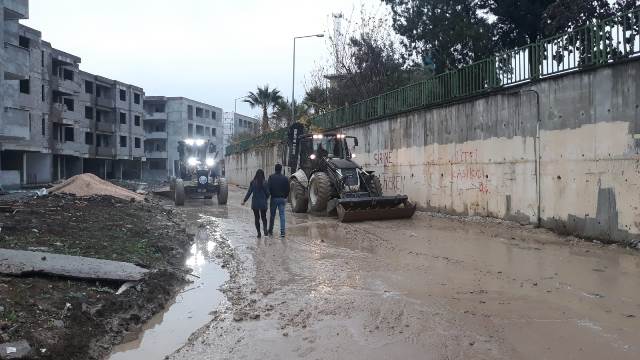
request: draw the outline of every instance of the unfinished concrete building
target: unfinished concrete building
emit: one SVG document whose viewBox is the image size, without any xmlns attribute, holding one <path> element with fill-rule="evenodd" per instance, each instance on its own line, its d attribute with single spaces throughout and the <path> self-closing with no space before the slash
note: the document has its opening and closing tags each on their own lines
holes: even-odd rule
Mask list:
<svg viewBox="0 0 640 360">
<path fill-rule="evenodd" d="M 260 131 L 260 120 L 252 117 L 240 114 L 236 112 L 224 112 L 224 148 L 228 145 L 233 137 L 237 135 L 246 133 L 253 134 L 258 134 Z"/>
<path fill-rule="evenodd" d="M 6 187 L 44 184 L 84 172 L 91 172 L 104 178 L 140 178 L 144 152 L 142 146 L 144 141 L 142 104 L 144 93 L 141 88 L 79 71 L 80 57 L 56 49 L 42 39 L 40 32 L 20 24 L 19 20 L 28 17 L 28 1 L 1 0 L 2 13 L 0 59 L 2 74 L 0 86 L 0 184 Z"/>
<path fill-rule="evenodd" d="M 197 138 L 210 140 L 215 143 L 219 152 L 218 159 L 223 160 L 223 144 L 222 109 L 214 106 L 182 97 L 149 96 L 144 98 L 144 109 L 145 113 L 144 126 L 145 138 L 144 147 L 146 160 L 143 171 L 143 177 L 149 179 L 165 179 L 169 176 L 175 176 L 177 171 L 179 158 L 177 150 L 178 141 L 188 138 Z"/>
</svg>

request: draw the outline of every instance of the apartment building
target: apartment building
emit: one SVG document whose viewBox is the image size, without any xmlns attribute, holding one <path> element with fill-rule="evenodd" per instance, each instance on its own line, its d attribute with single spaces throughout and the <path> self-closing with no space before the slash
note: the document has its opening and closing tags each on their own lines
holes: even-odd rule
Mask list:
<svg viewBox="0 0 640 360">
<path fill-rule="evenodd" d="M 236 112 L 224 112 L 224 147 L 228 146 L 233 136 L 245 133 L 258 134 L 260 130 L 260 120 L 255 118 L 240 114 Z"/>
<path fill-rule="evenodd" d="M 146 161 L 143 170 L 143 177 L 149 179 L 165 179 L 169 176 L 175 176 L 177 172 L 179 159 L 177 148 L 178 141 L 190 138 L 206 139 L 215 143 L 219 152 L 217 159 L 222 160 L 224 155 L 222 150 L 223 144 L 222 109 L 214 106 L 182 97 L 149 96 L 144 98 L 144 132 L 145 136 L 144 147 Z"/>
<path fill-rule="evenodd" d="M 56 49 L 43 39 L 40 32 L 20 24 L 19 20 L 28 17 L 28 0 L 0 0 L 1 24 L 0 71 L 3 75 L 0 79 L 0 184 L 7 186 L 34 185 L 46 183 L 85 172 L 91 172 L 104 178 L 139 178 L 142 170 L 144 133 L 142 128 L 144 92 L 142 88 L 83 72 L 79 70 L 80 57 Z"/>
</svg>

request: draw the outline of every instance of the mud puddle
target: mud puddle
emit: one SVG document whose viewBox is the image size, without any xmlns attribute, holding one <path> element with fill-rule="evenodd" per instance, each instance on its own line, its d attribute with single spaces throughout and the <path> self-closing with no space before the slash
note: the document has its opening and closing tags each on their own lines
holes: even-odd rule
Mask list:
<svg viewBox="0 0 640 360">
<path fill-rule="evenodd" d="M 221 266 L 214 262 L 217 243 L 220 239 L 220 231 L 217 219 L 203 216 L 199 221 L 191 226 L 196 237 L 186 261 L 186 265 L 191 269 L 194 276 L 188 276 L 194 281 L 185 286 L 163 312 L 156 315 L 145 324 L 138 338 L 115 347 L 109 360 L 162 359 L 186 343 L 190 335 L 213 318 L 210 314 L 221 305 L 225 299 L 223 293 L 219 291 L 220 286 L 228 279 L 228 274 Z"/>
</svg>

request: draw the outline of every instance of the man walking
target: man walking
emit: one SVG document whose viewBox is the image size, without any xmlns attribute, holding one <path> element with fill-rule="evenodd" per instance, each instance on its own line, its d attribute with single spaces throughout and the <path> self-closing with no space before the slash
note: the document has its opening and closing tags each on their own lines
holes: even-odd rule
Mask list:
<svg viewBox="0 0 640 360">
<path fill-rule="evenodd" d="M 276 211 L 276 207 L 278 209 L 280 220 L 280 233 L 281 237 L 285 237 L 285 207 L 287 202 L 287 198 L 289 194 L 289 182 L 286 176 L 282 175 L 282 164 L 275 164 L 275 173 L 269 176 L 268 183 L 269 191 L 271 195 L 270 206 L 270 212 L 269 235 L 273 235 L 273 231 Z"/>
</svg>

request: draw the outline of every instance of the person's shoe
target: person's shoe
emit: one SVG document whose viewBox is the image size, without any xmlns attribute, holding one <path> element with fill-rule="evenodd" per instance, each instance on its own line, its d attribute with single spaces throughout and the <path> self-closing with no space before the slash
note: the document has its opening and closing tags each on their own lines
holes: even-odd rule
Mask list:
<svg viewBox="0 0 640 360">
<path fill-rule="evenodd" d="M 261 233 L 258 233 L 257 236 L 257 238 L 261 238 Z"/>
<path fill-rule="evenodd" d="M 266 234 L 269 236 L 273 236 L 273 231 L 270 231 Z"/>
<path fill-rule="evenodd" d="M 285 236 L 285 233 L 281 233 L 280 236 L 282 238 L 286 237 Z"/>
</svg>

